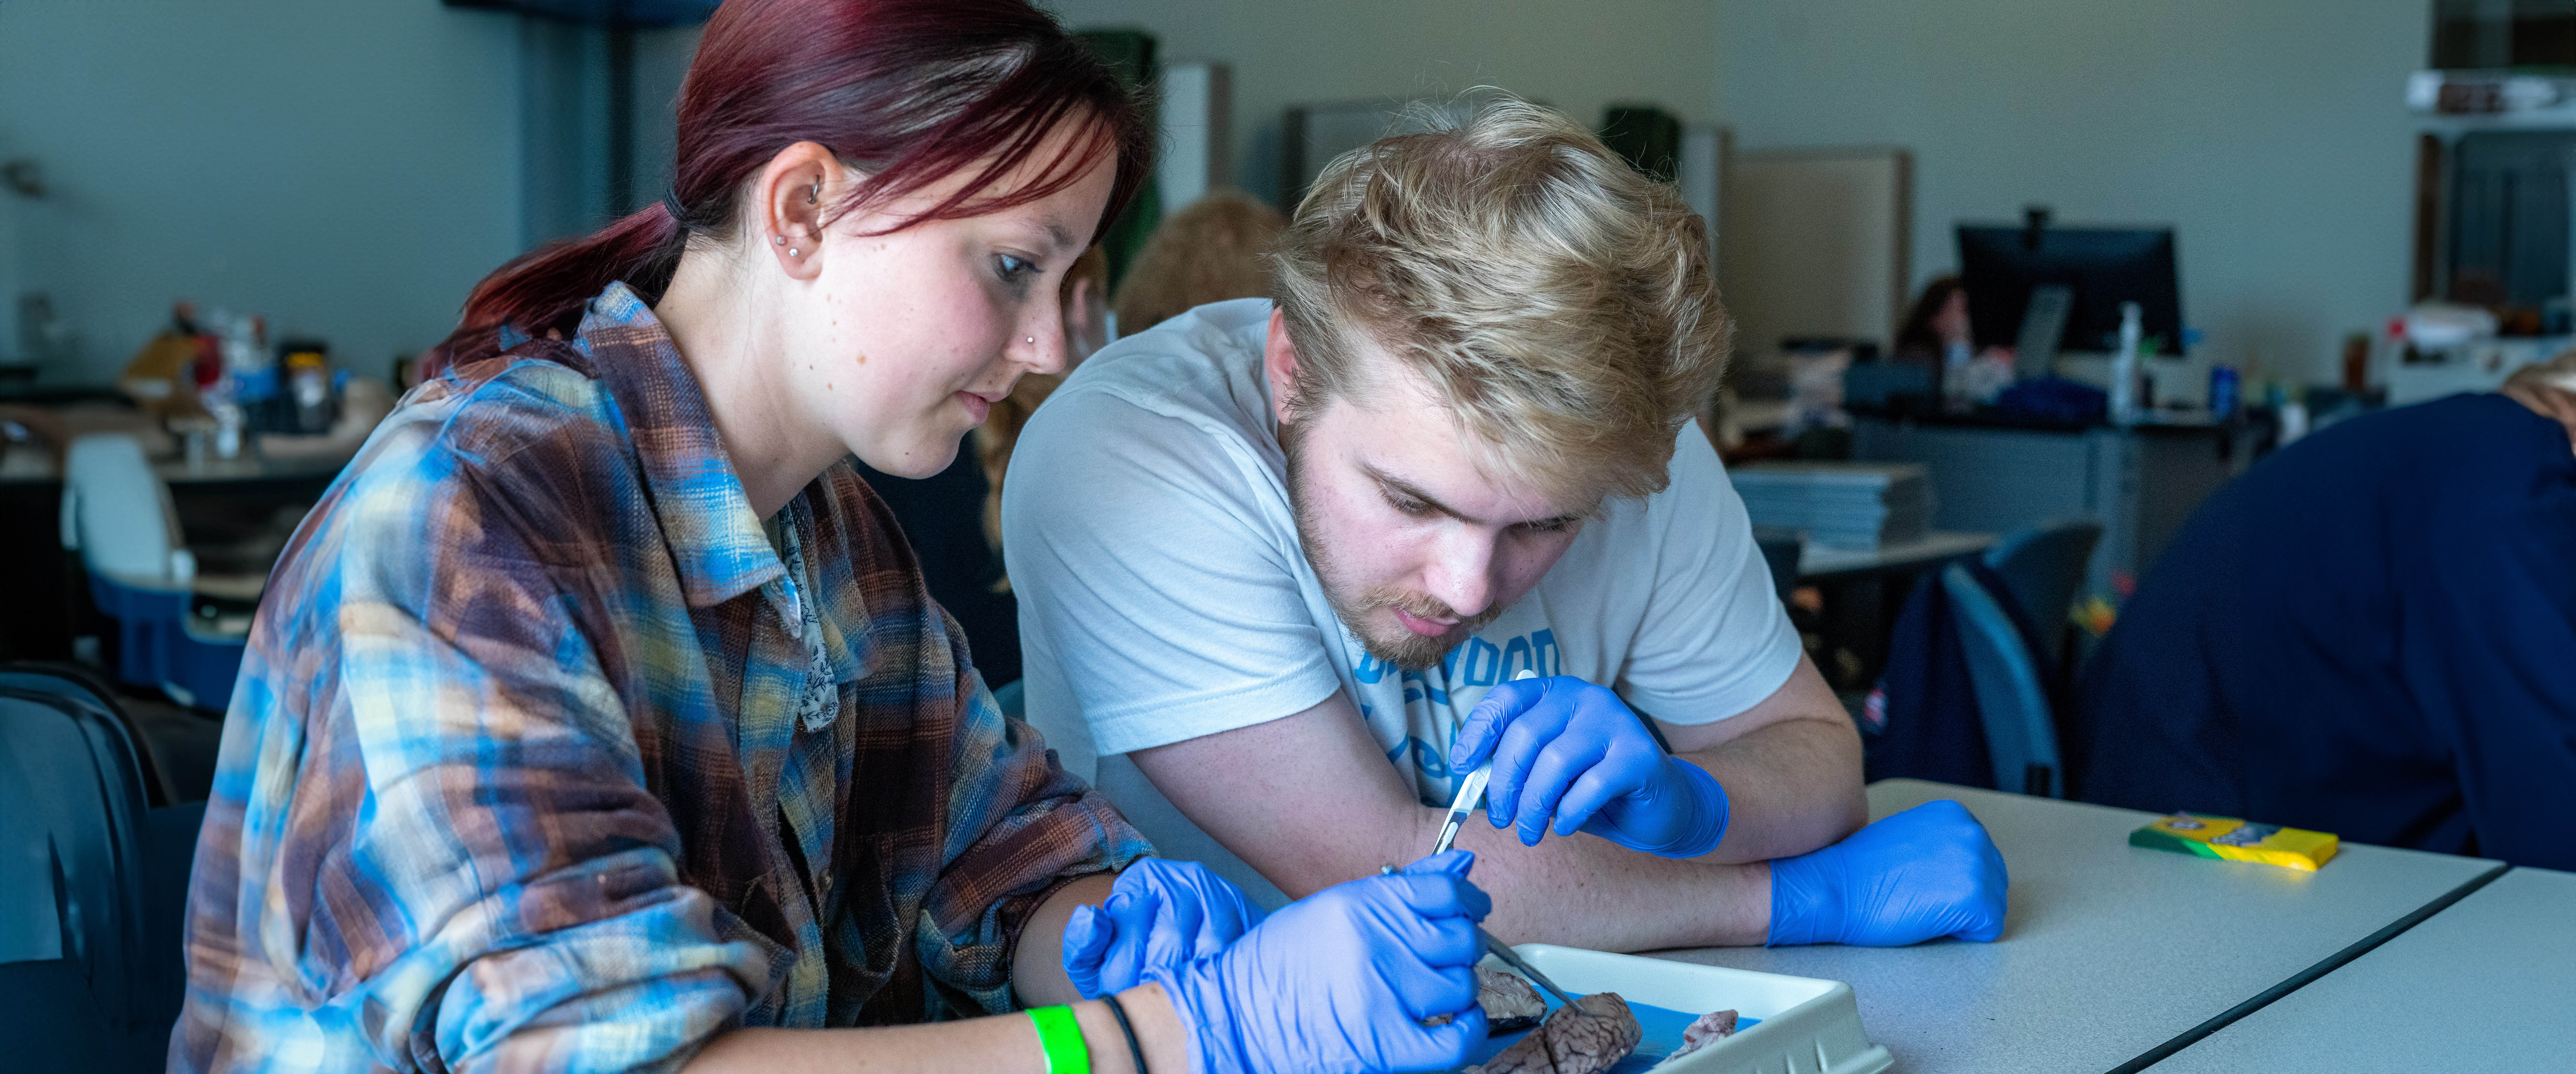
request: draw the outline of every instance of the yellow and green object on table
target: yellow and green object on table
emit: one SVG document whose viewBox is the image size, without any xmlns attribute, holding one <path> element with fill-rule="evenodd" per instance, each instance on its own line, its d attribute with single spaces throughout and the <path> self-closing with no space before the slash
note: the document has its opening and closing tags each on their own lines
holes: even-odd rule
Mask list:
<svg viewBox="0 0 2576 1074">
<path fill-rule="evenodd" d="M 2249 822 L 2238 819 L 2178 813 L 2131 832 L 2128 842 L 2133 846 L 2227 860 L 2247 861 L 2313 872 L 2333 857 L 2340 846 L 2337 835 Z"/>
</svg>

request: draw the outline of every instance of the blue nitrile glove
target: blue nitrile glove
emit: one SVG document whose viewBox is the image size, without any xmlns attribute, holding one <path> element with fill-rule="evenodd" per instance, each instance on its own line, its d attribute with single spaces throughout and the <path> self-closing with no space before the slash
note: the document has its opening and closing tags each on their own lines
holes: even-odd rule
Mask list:
<svg viewBox="0 0 2576 1074">
<path fill-rule="evenodd" d="M 1723 789 L 1704 768 L 1666 754 L 1643 723 L 1612 690 L 1569 676 L 1505 682 L 1490 689 L 1461 727 L 1449 751 L 1453 773 L 1470 772 L 1491 755 L 1493 767 L 1487 790 L 1490 820 L 1497 829 L 1513 822 L 1524 845 L 1537 845 L 1554 816 L 1554 833 L 1561 837 L 1583 830 L 1634 850 L 1675 858 L 1695 857 L 1713 850 L 1724 836 L 1729 806 Z"/>
<path fill-rule="evenodd" d="M 1957 801 L 1938 799 L 1872 823 L 1838 844 L 1805 855 L 1771 861 L 1772 905 L 1769 945 L 1836 943 L 1871 946 L 1903 946 L 1945 936 L 1990 943 L 2003 933 L 2009 883 L 2005 863 L 1982 825 Z"/>
<path fill-rule="evenodd" d="M 1473 855 L 1455 850 L 1412 864 L 1399 873 L 1357 879 L 1325 889 L 1275 912 L 1224 950 L 1180 967 L 1151 967 L 1148 978 L 1161 984 L 1190 1035 L 1191 1074 L 1252 1074 L 1273 1071 L 1343 1072 L 1456 1069 L 1488 1032 L 1472 968 L 1484 954 L 1476 925 L 1490 911 L 1490 898 L 1464 879 Z M 1452 1020 L 1428 1029 L 1421 1020 L 1446 1013 Z"/>
<path fill-rule="evenodd" d="M 1263 917 L 1238 887 L 1200 864 L 1149 857 L 1137 860 L 1117 876 L 1111 896 L 1099 907 L 1077 906 L 1063 933 L 1062 962 L 1072 983 L 1086 1000 L 1132 988 L 1142 981 L 1150 966 L 1177 966 L 1220 951 Z"/>
</svg>

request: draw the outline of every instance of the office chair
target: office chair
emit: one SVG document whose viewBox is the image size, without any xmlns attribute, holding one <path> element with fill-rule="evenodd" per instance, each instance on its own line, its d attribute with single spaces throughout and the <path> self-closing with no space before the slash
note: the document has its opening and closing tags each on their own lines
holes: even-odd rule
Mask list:
<svg viewBox="0 0 2576 1074">
<path fill-rule="evenodd" d="M 0 670 L 0 815 L 10 819 L 0 827 L 0 997 L 0 1039 L 9 1042 L 5 1066 L 35 1070 L 138 1071 L 161 1070 L 185 985 L 181 940 L 188 877 L 203 804 L 156 808 L 155 778 L 128 722 L 113 701 L 74 676 L 15 668 Z"/>
<path fill-rule="evenodd" d="M 1966 661 L 1971 688 L 1975 696 L 1997 787 L 2038 796 L 2061 797 L 2066 793 L 2052 705 L 2033 644 L 2015 622 L 2013 612 L 2000 599 L 1965 566 L 1954 563 L 1942 569 L 1942 584 Z"/>
<path fill-rule="evenodd" d="M 1984 554 L 1984 563 L 2002 578 L 2010 595 L 2038 629 L 2043 657 L 2050 669 L 2063 668 L 2069 631 L 2068 616 L 2088 572 L 2090 557 L 2102 533 L 2102 525 L 2090 520 L 2077 519 L 2056 521 L 2006 535 Z"/>
<path fill-rule="evenodd" d="M 194 557 L 182 541 L 168 488 L 153 471 L 138 440 L 124 433 L 102 433 L 75 438 L 66 458 L 61 524 L 63 547 L 79 551 L 96 605 L 119 624 L 117 677 L 127 684 L 160 688 L 183 706 L 225 710 L 246 646 L 248 621 L 228 626 L 199 621 L 196 596 L 217 580 L 199 578 Z M 226 579 L 226 592 L 241 588 L 235 580 Z"/>
</svg>

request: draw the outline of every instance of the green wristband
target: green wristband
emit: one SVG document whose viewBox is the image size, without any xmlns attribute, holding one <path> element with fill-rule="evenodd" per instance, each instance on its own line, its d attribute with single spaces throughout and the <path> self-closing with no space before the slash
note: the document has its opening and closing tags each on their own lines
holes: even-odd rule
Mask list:
<svg viewBox="0 0 2576 1074">
<path fill-rule="evenodd" d="M 1048 1074 L 1090 1074 L 1087 1044 L 1074 1014 L 1068 1006 L 1058 1005 L 1029 1009 L 1025 1012 L 1031 1019 L 1046 1057 Z"/>
</svg>

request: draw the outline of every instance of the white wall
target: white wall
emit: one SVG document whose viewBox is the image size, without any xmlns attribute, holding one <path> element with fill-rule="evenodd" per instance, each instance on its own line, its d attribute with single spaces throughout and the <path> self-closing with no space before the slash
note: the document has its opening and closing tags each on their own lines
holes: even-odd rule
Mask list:
<svg viewBox="0 0 2576 1074">
<path fill-rule="evenodd" d="M 1160 58 L 1221 60 L 1233 69 L 1235 182 L 1260 197 L 1276 198 L 1280 114 L 1290 105 L 1308 102 L 1449 95 L 1479 85 L 1494 85 L 1549 102 L 1586 126 L 1598 124 L 1604 104 L 1633 100 L 1660 104 L 1691 120 L 1707 119 L 1717 79 L 1708 0 L 1597 0 L 1583 4 L 1541 0 L 1041 0 L 1075 29 L 1141 27 L 1157 37 Z"/>
<path fill-rule="evenodd" d="M 267 314 L 274 334 L 322 336 L 343 364 L 374 375 L 445 336 L 473 282 L 532 243 L 598 226 L 605 211 L 604 54 L 599 31 L 443 6 L 436 0 L 0 0 L 0 159 L 34 156 L 54 189 L 40 202 L 0 193 L 0 337 L 0 355 L 17 349 L 9 323 L 20 290 L 44 290 L 81 335 L 79 367 L 45 372 L 49 381 L 106 380 L 163 324 L 174 298 Z M 696 28 L 638 32 L 634 195 L 640 204 L 661 196 L 670 171 L 672 100 L 696 42 Z"/>
<path fill-rule="evenodd" d="M 1866 144 L 1904 145 L 1915 152 L 1914 267 L 1919 282 L 1956 261 L 1951 226 L 1960 219 L 2016 221 L 2025 202 L 2049 203 L 2063 223 L 2157 223 L 2177 226 L 2185 321 L 2205 331 L 2206 353 L 2223 361 L 2257 361 L 2266 373 L 2332 380 L 2343 332 L 2374 329 L 2407 301 L 2414 133 L 2402 99 L 2405 75 L 2425 63 L 2429 17 L 2425 0 L 1834 0 L 1717 0 L 1721 119 L 1735 129 L 1739 148 Z"/>
<path fill-rule="evenodd" d="M 48 292 L 82 335 L 83 369 L 47 372 L 48 379 L 107 379 L 163 323 L 174 298 L 267 313 L 274 331 L 326 337 L 340 362 L 380 375 L 395 354 L 428 347 L 448 331 L 468 287 L 519 248 L 518 25 L 514 16 L 449 9 L 428 0 L 9 0 L 0 3 L 0 157 L 37 157 L 53 190 L 44 201 L 15 200 L 14 284 Z"/>
</svg>

